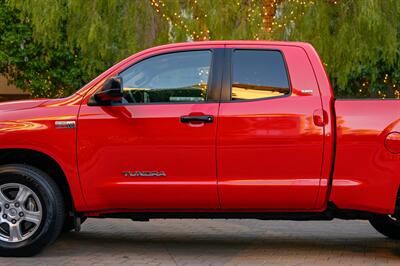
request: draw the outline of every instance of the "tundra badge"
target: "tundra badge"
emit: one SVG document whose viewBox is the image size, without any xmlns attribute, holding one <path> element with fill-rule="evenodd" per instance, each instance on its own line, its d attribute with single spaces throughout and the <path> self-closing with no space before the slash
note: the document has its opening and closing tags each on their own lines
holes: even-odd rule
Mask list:
<svg viewBox="0 0 400 266">
<path fill-rule="evenodd" d="M 165 177 L 166 175 L 167 174 L 163 171 L 123 171 L 122 174 L 126 177 Z"/>
<path fill-rule="evenodd" d="M 56 121 L 55 124 L 55 128 L 60 129 L 72 129 L 76 127 L 76 122 L 74 121 Z"/>
</svg>

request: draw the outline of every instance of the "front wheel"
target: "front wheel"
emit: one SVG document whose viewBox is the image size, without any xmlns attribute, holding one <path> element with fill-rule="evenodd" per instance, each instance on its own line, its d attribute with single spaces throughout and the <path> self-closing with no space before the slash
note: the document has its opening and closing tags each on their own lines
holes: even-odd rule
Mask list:
<svg viewBox="0 0 400 266">
<path fill-rule="evenodd" d="M 0 256 L 32 256 L 36 254 L 56 239 L 60 233 L 63 225 L 64 217 L 64 204 L 61 192 L 53 180 L 43 172 L 35 168 L 29 166 L 17 164 L 0 166 Z"/>
<path fill-rule="evenodd" d="M 371 224 L 377 231 L 391 239 L 400 239 L 400 219 L 398 219 L 390 215 L 377 215 L 375 216 L 369 220 Z"/>
</svg>

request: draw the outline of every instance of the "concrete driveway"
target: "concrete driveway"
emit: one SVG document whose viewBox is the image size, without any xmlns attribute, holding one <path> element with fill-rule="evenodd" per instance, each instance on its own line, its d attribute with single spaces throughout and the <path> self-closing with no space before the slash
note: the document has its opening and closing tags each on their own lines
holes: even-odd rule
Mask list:
<svg viewBox="0 0 400 266">
<path fill-rule="evenodd" d="M 66 233 L 54 244 L 39 255 L 33 258 L 0 258 L 0 265 L 167 265 L 324 265 L 387 265 L 400 265 L 400 242 L 389 240 L 380 235 L 365 221 L 302 222 L 280 221 L 234 220 L 153 220 L 149 222 L 133 222 L 129 220 L 103 219 L 90 219 L 83 225 L 81 233 Z"/>
</svg>

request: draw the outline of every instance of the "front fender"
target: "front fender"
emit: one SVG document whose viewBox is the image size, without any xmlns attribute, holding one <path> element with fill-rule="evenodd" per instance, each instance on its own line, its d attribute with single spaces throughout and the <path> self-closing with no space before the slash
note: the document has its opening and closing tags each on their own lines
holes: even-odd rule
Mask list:
<svg viewBox="0 0 400 266">
<path fill-rule="evenodd" d="M 75 95 L 68 98 L 55 100 L 49 100 L 33 108 L 20 108 L 17 110 L 0 111 L 0 149 L 26 149 L 36 151 L 44 154 L 50 157 L 56 161 L 64 172 L 70 187 L 76 210 L 85 212 L 86 208 L 80 185 L 76 154 L 76 143 L 77 131 L 75 127 L 56 127 L 56 122 L 64 121 L 72 121 L 76 123 L 81 101 L 81 96 Z"/>
</svg>

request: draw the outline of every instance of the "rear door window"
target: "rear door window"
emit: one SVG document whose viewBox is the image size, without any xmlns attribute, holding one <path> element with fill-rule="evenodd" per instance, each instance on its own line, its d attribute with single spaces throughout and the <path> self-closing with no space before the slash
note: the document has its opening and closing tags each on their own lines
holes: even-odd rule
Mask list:
<svg viewBox="0 0 400 266">
<path fill-rule="evenodd" d="M 290 94 L 290 86 L 286 66 L 281 52 L 272 50 L 234 50 L 232 60 L 232 80 L 231 99 L 232 101 L 241 100 L 252 100 L 276 97 L 282 96 Z"/>
</svg>

